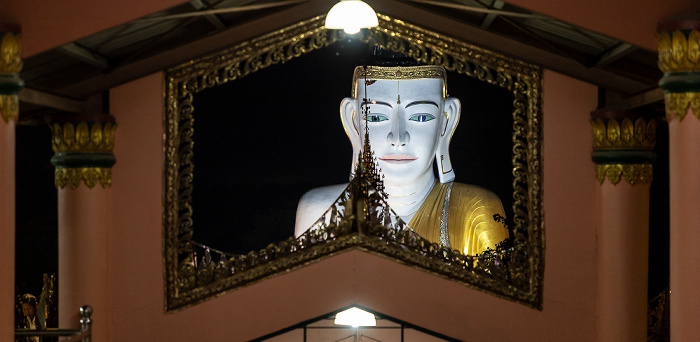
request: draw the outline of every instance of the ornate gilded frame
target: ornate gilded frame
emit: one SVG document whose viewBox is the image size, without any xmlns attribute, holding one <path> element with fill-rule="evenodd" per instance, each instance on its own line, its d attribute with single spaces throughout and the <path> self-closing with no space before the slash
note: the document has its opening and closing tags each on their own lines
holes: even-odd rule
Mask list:
<svg viewBox="0 0 700 342">
<path fill-rule="evenodd" d="M 360 40 L 405 54 L 425 63 L 440 65 L 451 71 L 466 75 L 510 91 L 514 95 L 512 121 L 513 228 L 514 246 L 510 252 L 511 261 L 507 278 L 473 269 L 474 261 L 468 257 L 456 255 L 398 234 L 382 232 L 382 237 L 342 228 L 301 239 L 292 238 L 273 244 L 264 249 L 202 268 L 195 265 L 193 252 L 196 243 L 192 239 L 194 228 L 192 209 L 194 94 L 208 88 L 234 81 L 271 65 L 285 62 L 343 39 L 345 33 L 323 29 L 323 17 L 314 18 L 235 46 L 221 52 L 188 62 L 167 71 L 165 87 L 164 184 L 163 250 L 164 254 L 165 311 L 174 311 L 203 301 L 225 292 L 271 277 L 352 248 L 357 248 L 386 256 L 395 260 L 522 304 L 541 309 L 545 246 L 542 208 L 541 71 L 539 67 L 511 58 L 381 15 L 379 27 L 363 33 Z"/>
</svg>

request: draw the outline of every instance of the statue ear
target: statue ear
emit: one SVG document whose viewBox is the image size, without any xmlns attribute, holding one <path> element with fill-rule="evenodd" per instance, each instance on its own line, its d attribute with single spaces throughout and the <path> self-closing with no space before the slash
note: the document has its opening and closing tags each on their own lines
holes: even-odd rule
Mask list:
<svg viewBox="0 0 700 342">
<path fill-rule="evenodd" d="M 360 140 L 359 127 L 359 112 L 356 108 L 355 99 L 347 97 L 342 100 L 340 108 L 341 121 L 342 121 L 344 129 L 351 142 L 353 151 L 352 166 L 351 165 L 350 178 L 352 179 L 354 170 L 355 172 L 357 161 L 357 157 L 362 148 L 362 144 Z"/>
<path fill-rule="evenodd" d="M 444 106 L 444 114 L 441 118 L 440 136 L 438 139 L 438 143 L 435 155 L 440 182 L 445 183 L 453 181 L 455 178 L 455 174 L 452 165 L 449 153 L 449 146 L 452 136 L 460 118 L 461 112 L 461 106 L 460 101 L 456 98 L 446 98 Z"/>
</svg>

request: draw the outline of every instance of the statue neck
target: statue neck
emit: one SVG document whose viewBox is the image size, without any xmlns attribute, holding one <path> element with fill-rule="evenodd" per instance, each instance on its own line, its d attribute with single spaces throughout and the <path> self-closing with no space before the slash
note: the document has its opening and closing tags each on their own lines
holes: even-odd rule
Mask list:
<svg viewBox="0 0 700 342">
<path fill-rule="evenodd" d="M 390 206 L 407 224 L 423 203 L 425 199 L 431 191 L 436 181 L 432 169 L 417 181 L 410 184 L 394 184 L 385 182 L 385 191 L 388 195 L 387 202 Z"/>
</svg>

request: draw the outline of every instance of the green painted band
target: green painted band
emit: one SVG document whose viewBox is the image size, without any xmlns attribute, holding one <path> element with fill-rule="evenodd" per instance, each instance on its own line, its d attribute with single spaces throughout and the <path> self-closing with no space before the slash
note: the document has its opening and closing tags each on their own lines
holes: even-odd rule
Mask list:
<svg viewBox="0 0 700 342">
<path fill-rule="evenodd" d="M 672 93 L 695 92 L 700 92 L 700 72 L 680 72 L 676 73 L 665 73 L 663 78 L 659 82 L 660 87 L 665 90 Z"/>
<path fill-rule="evenodd" d="M 111 153 L 56 153 L 51 159 L 51 164 L 58 168 L 81 168 L 86 167 L 107 168 L 111 168 L 116 162 L 115 156 Z"/>
<path fill-rule="evenodd" d="M 650 164 L 656 161 L 656 154 L 652 151 L 624 150 L 599 150 L 593 152 L 592 157 L 593 161 L 597 164 Z"/>
<path fill-rule="evenodd" d="M 15 74 L 0 74 L 0 95 L 15 95 L 24 87 L 24 83 L 19 77 L 19 75 Z"/>
</svg>

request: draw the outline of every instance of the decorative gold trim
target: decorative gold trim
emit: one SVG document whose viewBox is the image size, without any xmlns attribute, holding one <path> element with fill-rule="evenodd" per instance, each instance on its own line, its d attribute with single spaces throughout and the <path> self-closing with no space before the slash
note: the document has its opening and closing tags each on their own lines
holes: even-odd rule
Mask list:
<svg viewBox="0 0 700 342">
<path fill-rule="evenodd" d="M 642 118 L 637 119 L 633 122 L 630 118 L 624 118 L 621 123 L 615 119 L 609 119 L 606 126 L 605 121 L 601 119 L 592 120 L 592 124 L 595 149 L 653 149 L 656 142 L 656 120 L 651 118 L 648 122 Z"/>
<path fill-rule="evenodd" d="M 440 158 L 440 167 L 442 174 L 446 174 L 454 170 L 451 168 L 450 170 L 446 171 L 444 171 L 444 167 L 443 163 L 444 159 L 444 155 L 441 155 Z"/>
<path fill-rule="evenodd" d="M 55 168 L 55 184 L 57 188 L 64 189 L 66 185 L 70 185 L 70 189 L 76 189 L 83 180 L 87 187 L 91 189 L 99 182 L 103 188 L 110 187 L 112 178 L 111 173 L 111 168 L 101 168 L 88 167 L 84 168 Z"/>
<path fill-rule="evenodd" d="M 442 67 L 431 65 L 424 65 L 426 66 L 396 67 L 368 66 L 367 67 L 359 66 L 355 68 L 353 76 L 353 84 L 351 94 L 354 99 L 357 94 L 357 85 L 359 79 L 374 80 L 404 80 L 427 79 L 438 79 L 442 80 L 443 86 L 443 98 L 446 98 L 446 70 Z"/>
<path fill-rule="evenodd" d="M 57 188 L 64 188 L 67 184 L 73 189 L 77 188 L 82 181 L 91 189 L 99 182 L 105 188 L 111 186 L 111 167 L 115 161 L 113 153 L 115 133 L 117 125 L 111 122 L 87 121 L 77 122 L 54 122 L 49 124 L 52 135 L 52 147 L 55 153 L 51 161 L 56 166 L 55 173 L 55 184 Z"/>
<path fill-rule="evenodd" d="M 22 39 L 21 34 L 15 34 L 8 32 L 2 32 L 0 35 L 2 38 L 0 42 L 0 76 L 5 76 L 9 75 L 16 78 L 10 80 L 0 79 L 0 82 L 7 82 L 14 83 L 14 86 L 21 87 L 22 83 L 17 76 L 21 71 L 23 64 L 21 57 L 21 43 Z M 7 122 L 18 120 L 19 112 L 19 98 L 16 94 L 15 90 L 10 91 L 0 95 L 0 116 Z"/>
<path fill-rule="evenodd" d="M 211 55 L 183 64 L 168 71 L 168 75 L 174 82 L 187 81 L 180 85 L 181 98 L 208 88 L 239 79 L 269 66 L 285 62 L 315 50 L 326 47 L 344 37 L 344 33 L 340 31 L 333 31 L 328 35 L 323 25 L 322 17 L 320 16 L 240 44 L 215 54 Z"/>
<path fill-rule="evenodd" d="M 603 184 L 604 180 L 607 178 L 610 183 L 614 185 L 618 184 L 622 177 L 631 185 L 640 184 L 650 184 L 653 176 L 653 168 L 651 164 L 598 164 L 596 167 L 596 172 L 597 178 L 600 184 Z"/>
<path fill-rule="evenodd" d="M 236 80 L 268 66 L 284 62 L 329 45 L 346 37 L 342 31 L 329 31 L 323 28 L 323 16 L 317 17 L 268 34 L 217 53 L 181 65 L 167 71 L 165 82 L 166 104 L 164 122 L 164 255 L 165 311 L 178 310 L 210 298 L 351 249 L 360 249 L 384 256 L 510 300 L 541 309 L 544 262 L 544 221 L 542 216 L 541 89 L 542 73 L 540 68 L 379 14 L 380 26 L 359 34 L 360 41 L 405 54 L 425 63 L 439 66 L 509 90 L 513 95 L 513 173 L 514 246 L 509 279 L 473 271 L 474 261 L 472 257 L 440 250 L 421 240 L 412 239 L 404 233 L 385 232 L 379 227 L 359 227 L 360 231 L 375 232 L 368 235 L 353 233 L 341 224 L 335 228 L 321 229 L 310 235 L 271 244 L 268 248 L 232 258 L 218 266 L 212 264 L 198 271 L 193 258 L 192 182 L 194 175 L 193 163 L 194 95 L 202 90 Z"/>
<path fill-rule="evenodd" d="M 658 42 L 659 68 L 663 73 L 700 71 L 700 32 L 694 30 L 690 31 L 687 35 L 681 31 L 677 30 L 672 32 L 660 32 L 656 34 Z"/>
<path fill-rule="evenodd" d="M 19 99 L 18 95 L 0 95 L 0 114 L 7 124 L 11 121 L 17 121 L 19 114 Z"/>
<path fill-rule="evenodd" d="M 4 32 L 2 35 L 2 39 L 0 43 L 0 74 L 19 74 L 23 66 L 23 62 L 21 58 L 22 46 L 21 44 L 22 40 L 21 34 L 15 34 L 8 32 Z"/>
<path fill-rule="evenodd" d="M 449 114 L 446 112 L 445 111 L 446 119 L 445 126 L 442 133 L 441 132 L 441 137 L 443 137 L 444 136 L 446 132 L 446 128 L 448 127 L 449 121 Z M 452 134 L 454 133 L 453 131 Z"/>
<path fill-rule="evenodd" d="M 680 122 L 685 118 L 688 108 L 690 108 L 696 118 L 700 119 L 700 93 L 696 92 L 691 92 L 675 93 L 665 92 L 665 108 L 667 120 L 671 121 L 675 115 L 675 118 Z"/>
<path fill-rule="evenodd" d="M 70 122 L 65 122 L 61 125 L 58 121 L 50 125 L 52 136 L 52 147 L 55 153 L 97 153 L 101 152 L 112 153 L 114 146 L 114 138 L 117 125 L 110 122 L 86 122 L 85 121 L 76 123 Z"/>
</svg>

